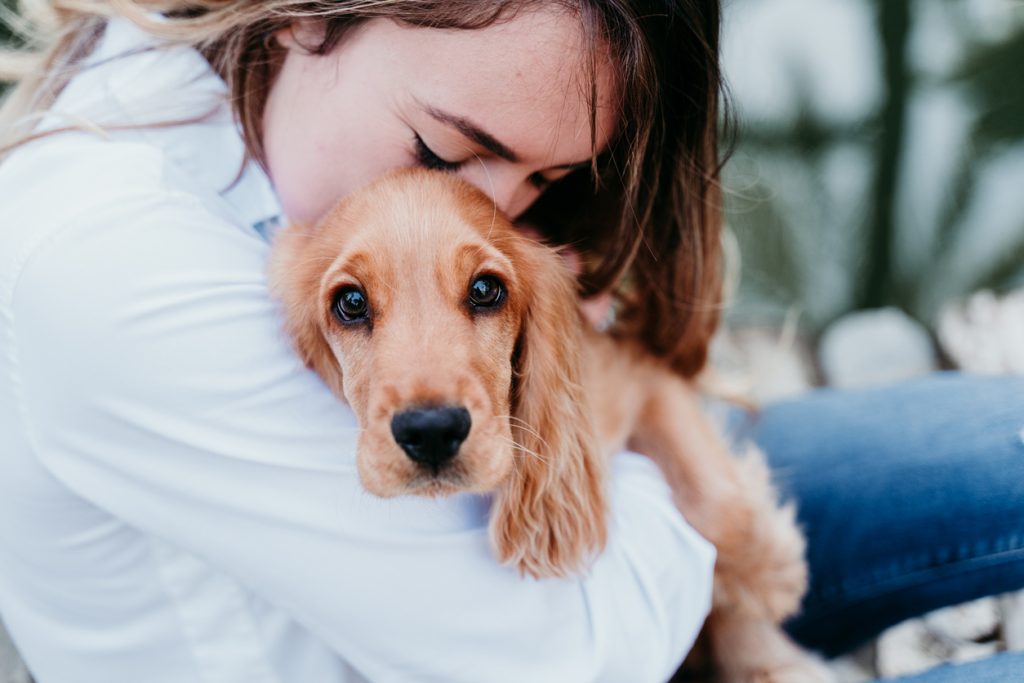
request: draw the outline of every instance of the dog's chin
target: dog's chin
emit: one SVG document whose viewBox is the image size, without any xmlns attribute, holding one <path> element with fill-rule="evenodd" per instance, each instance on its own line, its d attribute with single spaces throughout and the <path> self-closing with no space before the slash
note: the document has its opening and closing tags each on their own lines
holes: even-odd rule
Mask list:
<svg viewBox="0 0 1024 683">
<path fill-rule="evenodd" d="M 444 497 L 459 493 L 486 493 L 495 490 L 506 475 L 506 468 L 490 467 L 482 471 L 477 467 L 471 467 L 467 460 L 459 458 L 437 469 L 415 464 L 404 458 L 386 458 L 358 457 L 357 466 L 363 488 L 369 493 L 384 498 L 403 496 L 413 496 L 435 498 Z"/>
<path fill-rule="evenodd" d="M 441 474 L 437 475 L 430 474 L 411 479 L 404 494 L 422 497 L 435 498 L 445 497 L 468 490 L 460 481 L 450 479 Z"/>
<path fill-rule="evenodd" d="M 363 487 L 371 494 L 384 498 L 403 496 L 413 496 L 435 498 L 476 490 L 471 481 L 457 464 L 452 464 L 436 471 L 409 463 L 403 463 L 389 468 L 370 465 L 360 469 L 360 476 Z"/>
</svg>

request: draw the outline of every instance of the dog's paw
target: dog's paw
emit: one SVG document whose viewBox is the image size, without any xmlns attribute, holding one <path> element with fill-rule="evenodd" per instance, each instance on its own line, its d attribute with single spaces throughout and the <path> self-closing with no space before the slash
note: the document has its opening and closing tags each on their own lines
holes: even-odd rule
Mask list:
<svg viewBox="0 0 1024 683">
<path fill-rule="evenodd" d="M 718 679 L 721 683 L 836 683 L 836 677 L 820 658 L 796 645 L 778 626 L 770 622 L 722 619 L 712 619 L 711 632 Z"/>
</svg>

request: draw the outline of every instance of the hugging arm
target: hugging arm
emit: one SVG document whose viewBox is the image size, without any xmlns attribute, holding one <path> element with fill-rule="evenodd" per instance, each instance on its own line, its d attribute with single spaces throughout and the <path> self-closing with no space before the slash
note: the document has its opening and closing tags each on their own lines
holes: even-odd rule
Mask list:
<svg viewBox="0 0 1024 683">
<path fill-rule="evenodd" d="M 651 464 L 633 455 L 616 458 L 612 480 L 612 517 L 608 546 L 583 579 L 533 581 L 496 562 L 487 541 L 487 506 L 478 498 L 378 500 L 361 491 L 353 463 L 357 429 L 352 415 L 295 357 L 280 327 L 263 279 L 265 244 L 192 204 L 158 197 L 67 229 L 34 250 L 17 274 L 12 305 L 12 352 L 21 406 L 39 460 L 63 485 L 99 509 L 229 577 L 289 615 L 372 680 L 665 680 L 689 648 L 709 608 L 713 550 L 678 516 L 666 486 Z"/>
</svg>

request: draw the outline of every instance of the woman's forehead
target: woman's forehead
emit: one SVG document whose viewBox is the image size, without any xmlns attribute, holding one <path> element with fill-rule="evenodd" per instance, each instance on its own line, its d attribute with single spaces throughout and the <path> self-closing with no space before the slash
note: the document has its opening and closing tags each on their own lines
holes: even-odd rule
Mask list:
<svg viewBox="0 0 1024 683">
<path fill-rule="evenodd" d="M 473 123 L 528 162 L 570 163 L 589 158 L 591 141 L 591 118 L 590 97 L 592 76 L 596 83 L 596 138 L 599 148 L 604 146 L 615 127 L 614 72 L 602 46 L 592 63 L 589 47 L 585 44 L 579 18 L 560 9 L 521 12 L 513 18 L 482 29 L 458 30 L 423 29 L 393 24 L 388 28 L 394 57 L 391 67 L 402 70 L 411 96 L 425 108 Z M 596 73 L 591 73 L 591 64 L 596 64 Z"/>
</svg>

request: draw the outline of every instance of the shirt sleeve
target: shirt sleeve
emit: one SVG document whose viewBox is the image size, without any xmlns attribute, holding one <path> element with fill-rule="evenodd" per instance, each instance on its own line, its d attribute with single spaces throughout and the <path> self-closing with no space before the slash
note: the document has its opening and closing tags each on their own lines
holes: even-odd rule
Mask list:
<svg viewBox="0 0 1024 683">
<path fill-rule="evenodd" d="M 373 681 L 505 681 L 655 681 L 667 679 L 692 644 L 709 608 L 714 550 L 683 521 L 654 465 L 638 455 L 616 457 L 612 486 L 612 527 L 608 546 L 584 577 L 570 579 L 527 580 L 493 560 L 487 537 L 487 500 L 470 494 L 440 500 L 375 498 L 361 490 L 354 465 L 357 425 L 351 412 L 300 364 L 284 336 L 263 276 L 267 245 L 189 198 L 141 197 L 54 234 L 35 249 L 17 277 L 12 309 L 17 380 L 32 443 L 42 464 L 71 491 L 139 529 L 204 559 L 292 616 Z"/>
</svg>

